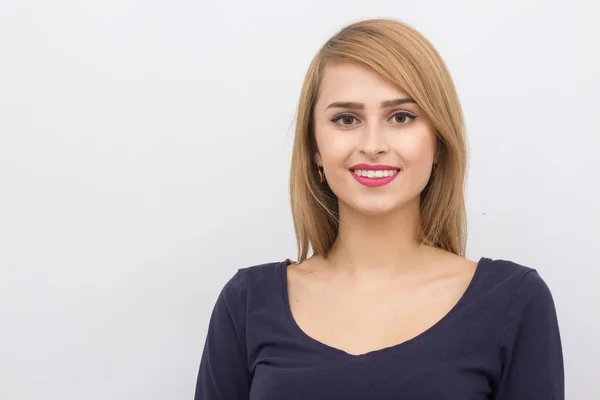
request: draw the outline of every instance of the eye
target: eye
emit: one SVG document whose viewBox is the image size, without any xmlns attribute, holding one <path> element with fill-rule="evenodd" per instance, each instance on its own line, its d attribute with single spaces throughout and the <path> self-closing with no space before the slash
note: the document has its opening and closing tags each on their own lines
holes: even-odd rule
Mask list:
<svg viewBox="0 0 600 400">
<path fill-rule="evenodd" d="M 358 119 L 353 115 L 351 114 L 340 114 L 332 119 L 331 121 L 339 125 L 345 126 L 349 126 L 354 124 L 352 123 Z"/>
<path fill-rule="evenodd" d="M 406 124 L 418 118 L 414 115 L 408 112 L 402 111 L 403 112 L 398 112 L 394 114 L 391 118 L 395 124 L 397 124 L 401 125 Z"/>
<path fill-rule="evenodd" d="M 417 117 L 410 113 L 405 111 L 401 111 L 394 114 L 390 119 L 392 120 L 393 124 L 402 125 L 406 124 L 416 119 Z M 335 116 L 331 121 L 341 126 L 352 126 L 358 119 L 352 114 L 345 113 Z"/>
</svg>

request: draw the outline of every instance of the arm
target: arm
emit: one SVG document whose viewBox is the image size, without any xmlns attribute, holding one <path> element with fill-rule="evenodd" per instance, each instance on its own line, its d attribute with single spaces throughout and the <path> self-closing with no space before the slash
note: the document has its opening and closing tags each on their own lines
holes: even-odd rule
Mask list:
<svg viewBox="0 0 600 400">
<path fill-rule="evenodd" d="M 225 286 L 218 297 L 211 316 L 204 348 L 201 359 L 195 393 L 195 400 L 249 400 L 250 374 L 247 366 L 245 332 L 245 305 L 240 294 L 240 276 L 239 271 Z"/>
<path fill-rule="evenodd" d="M 531 269 L 522 279 L 517 289 L 506 317 L 506 321 L 500 342 L 501 368 L 501 378 L 494 398 L 498 400 L 564 400 L 564 371 L 561 341 L 554 302 L 548 287 L 536 271 Z"/>
</svg>

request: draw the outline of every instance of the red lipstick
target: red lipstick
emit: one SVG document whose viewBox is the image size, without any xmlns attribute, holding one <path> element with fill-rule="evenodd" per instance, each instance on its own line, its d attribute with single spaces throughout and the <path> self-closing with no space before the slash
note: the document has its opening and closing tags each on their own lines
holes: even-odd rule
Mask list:
<svg viewBox="0 0 600 400">
<path fill-rule="evenodd" d="M 376 187 L 383 186 L 392 182 L 399 174 L 400 168 L 387 165 L 383 165 L 379 164 L 375 165 L 363 164 L 358 164 L 351 167 L 350 171 L 353 177 L 361 184 L 368 187 Z M 360 171 L 361 175 L 357 175 L 357 171 Z M 378 172 L 376 171 L 388 171 L 386 172 Z"/>
</svg>

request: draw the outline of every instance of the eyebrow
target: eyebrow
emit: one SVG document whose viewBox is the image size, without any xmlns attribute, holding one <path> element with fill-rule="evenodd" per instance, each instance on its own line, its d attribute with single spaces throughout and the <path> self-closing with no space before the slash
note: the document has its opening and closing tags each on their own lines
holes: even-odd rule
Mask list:
<svg viewBox="0 0 600 400">
<path fill-rule="evenodd" d="M 341 101 L 337 102 L 334 102 L 327 106 L 326 109 L 333 108 L 341 108 L 360 109 L 364 109 L 365 107 L 363 103 L 353 102 L 348 102 Z M 388 100 L 381 102 L 381 108 L 386 108 L 395 106 L 407 103 L 417 103 L 411 98 L 400 98 L 396 99 Z"/>
</svg>

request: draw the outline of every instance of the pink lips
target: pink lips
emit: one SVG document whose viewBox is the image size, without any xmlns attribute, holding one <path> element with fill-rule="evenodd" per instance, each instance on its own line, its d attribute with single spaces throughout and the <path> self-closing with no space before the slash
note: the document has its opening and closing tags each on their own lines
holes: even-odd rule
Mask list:
<svg viewBox="0 0 600 400">
<path fill-rule="evenodd" d="M 386 185 L 393 181 L 397 177 L 399 173 L 399 168 L 387 165 L 379 165 L 357 164 L 351 168 L 351 173 L 354 178 L 361 184 L 365 186 L 372 187 L 377 187 Z M 360 176 L 354 173 L 355 170 L 371 171 L 388 170 L 393 170 L 398 171 L 391 176 L 385 177 L 375 177 L 371 178 Z"/>
</svg>

